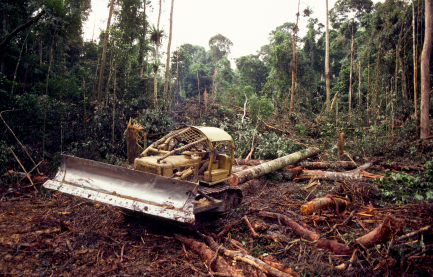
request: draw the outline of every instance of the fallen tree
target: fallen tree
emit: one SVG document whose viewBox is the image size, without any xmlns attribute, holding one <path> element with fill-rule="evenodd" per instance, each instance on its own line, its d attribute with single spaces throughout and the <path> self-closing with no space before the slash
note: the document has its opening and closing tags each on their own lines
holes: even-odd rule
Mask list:
<svg viewBox="0 0 433 277">
<path fill-rule="evenodd" d="M 236 260 L 240 260 L 253 266 L 256 268 L 261 270 L 267 274 L 271 276 L 280 277 L 286 277 L 293 276 L 297 277 L 301 275 L 287 268 L 285 272 L 279 270 L 273 267 L 259 259 L 247 254 L 242 253 L 229 250 L 215 242 L 212 237 L 204 235 L 205 234 L 198 233 L 202 238 L 209 246 L 210 248 L 218 253 L 223 254 L 228 257 L 232 258 Z"/>
<path fill-rule="evenodd" d="M 320 238 L 320 235 L 314 232 L 304 228 L 294 221 L 288 217 L 277 213 L 268 212 L 260 211 L 259 216 L 267 217 L 272 218 L 278 219 L 283 225 L 288 226 L 294 230 L 297 234 L 306 240 L 316 242 L 317 247 L 325 249 L 335 253 L 339 255 L 348 255 L 352 253 L 352 249 L 344 244 L 331 240 L 323 238 Z"/>
<path fill-rule="evenodd" d="M 328 208 L 330 207 L 335 209 L 338 215 L 341 211 L 345 210 L 349 202 L 349 200 L 348 199 L 337 196 L 331 195 L 327 195 L 324 197 L 314 199 L 307 203 L 301 206 L 301 211 L 302 215 L 310 215 L 319 210 L 323 210 Z"/>
<path fill-rule="evenodd" d="M 179 241 L 185 244 L 195 252 L 200 255 L 200 256 L 208 267 L 212 269 L 213 271 L 223 273 L 229 276 L 233 276 L 238 277 L 244 276 L 236 271 L 230 266 L 226 263 L 224 259 L 219 256 L 218 253 L 213 253 L 209 247 L 202 243 L 196 241 L 192 239 L 187 238 L 181 235 L 175 234 L 174 237 Z"/>
<path fill-rule="evenodd" d="M 354 162 L 350 161 L 345 161 L 325 162 L 311 162 L 304 161 L 297 163 L 297 166 L 300 166 L 307 169 L 355 169 L 357 166 Z"/>
<path fill-rule="evenodd" d="M 237 185 L 272 172 L 274 172 L 288 165 L 296 163 L 307 158 L 315 155 L 321 152 L 318 148 L 308 148 L 274 160 L 268 162 L 263 164 L 258 165 L 254 167 L 246 169 L 242 171 L 238 172 L 232 174 L 233 177 L 230 181 L 230 185 Z"/>
</svg>

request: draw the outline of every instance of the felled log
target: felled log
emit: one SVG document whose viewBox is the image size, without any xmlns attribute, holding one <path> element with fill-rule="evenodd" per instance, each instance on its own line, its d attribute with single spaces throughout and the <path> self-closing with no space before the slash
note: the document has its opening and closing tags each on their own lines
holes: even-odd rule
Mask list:
<svg viewBox="0 0 433 277">
<path fill-rule="evenodd" d="M 387 216 L 381 224 L 373 230 L 365 235 L 355 240 L 357 241 L 357 242 L 366 248 L 368 248 L 376 244 L 376 243 L 380 243 L 389 240 L 389 239 L 391 235 L 391 217 Z"/>
<path fill-rule="evenodd" d="M 307 148 L 309 149 L 299 151 L 291 154 L 271 161 L 239 172 L 233 173 L 233 177 L 230 181 L 230 185 L 237 185 L 264 175 L 268 173 L 274 172 L 288 165 L 296 163 L 307 158 L 315 155 L 321 152 L 318 148 Z"/>
<path fill-rule="evenodd" d="M 307 169 L 355 169 L 357 166 L 354 162 L 350 161 L 345 161 L 325 162 L 311 162 L 303 161 L 298 163 L 297 164 L 297 165 Z"/>
<path fill-rule="evenodd" d="M 287 266 L 282 264 L 277 261 L 276 260 L 273 256 L 269 255 L 270 256 L 264 256 L 266 257 L 259 256 L 260 259 L 272 267 L 273 267 L 283 272 L 294 275 L 294 273 L 292 269 Z"/>
<path fill-rule="evenodd" d="M 261 270 L 267 274 L 271 276 L 279 277 L 300 276 L 297 272 L 291 271 L 291 273 L 283 272 L 269 265 L 261 260 L 247 254 L 242 253 L 229 250 L 215 242 L 211 237 L 200 233 L 198 234 L 202 237 L 212 250 L 217 251 L 221 254 L 225 255 L 236 260 L 240 260 L 249 264 Z"/>
<path fill-rule="evenodd" d="M 314 199 L 307 203 L 302 205 L 301 207 L 301 211 L 302 215 L 310 215 L 319 210 L 323 210 L 328 208 L 330 207 L 335 209 L 339 213 L 344 210 L 345 210 L 348 204 L 349 200 L 338 196 L 331 195 L 327 195 L 324 197 Z"/>
<path fill-rule="evenodd" d="M 260 216 L 274 218 L 279 219 L 282 225 L 288 226 L 294 230 L 298 235 L 307 240 L 312 241 L 316 241 L 317 247 L 328 250 L 335 253 L 339 255 L 349 255 L 352 251 L 352 249 L 344 244 L 331 240 L 323 238 L 320 238 L 320 235 L 312 231 L 306 229 L 301 226 L 297 223 L 286 216 L 276 213 L 260 211 L 259 214 Z"/>
<path fill-rule="evenodd" d="M 195 252 L 200 255 L 200 256 L 205 262 L 213 271 L 222 273 L 226 274 L 230 276 L 240 277 L 244 275 L 242 275 L 236 271 L 225 262 L 225 260 L 216 254 L 216 258 L 213 252 L 209 247 L 204 244 L 177 234 L 173 236 L 179 241 L 185 244 Z M 219 246 L 217 244 L 217 249 Z M 212 259 L 215 257 L 215 260 Z"/>
<path fill-rule="evenodd" d="M 318 179 L 334 181 L 357 181 L 374 180 L 385 176 L 381 175 L 377 175 L 369 173 L 363 170 L 371 166 L 372 164 L 368 163 L 355 169 L 351 171 L 343 172 L 334 172 L 318 170 L 304 170 L 298 177 L 299 179 L 316 177 Z"/>
<path fill-rule="evenodd" d="M 411 238 L 418 235 L 423 233 L 431 228 L 431 225 L 429 225 L 424 227 L 423 227 L 416 231 L 408 233 L 396 239 L 395 241 L 398 242 L 408 238 Z"/>
<path fill-rule="evenodd" d="M 247 216 L 245 215 L 242 219 L 244 220 L 250 230 L 253 237 L 257 237 L 259 236 L 257 232 L 254 229 L 249 221 Z"/>
<path fill-rule="evenodd" d="M 270 161 L 264 160 L 248 160 L 240 158 L 235 158 L 233 162 L 233 165 L 243 165 L 254 166 L 259 165 L 265 163 Z"/>
</svg>

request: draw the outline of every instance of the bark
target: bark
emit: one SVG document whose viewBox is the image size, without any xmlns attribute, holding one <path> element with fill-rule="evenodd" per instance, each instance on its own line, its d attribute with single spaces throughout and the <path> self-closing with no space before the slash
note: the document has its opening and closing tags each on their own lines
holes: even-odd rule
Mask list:
<svg viewBox="0 0 433 277">
<path fill-rule="evenodd" d="M 308 149 L 297 152 L 271 161 L 245 170 L 240 172 L 235 173 L 231 174 L 235 177 L 230 180 L 230 185 L 236 185 L 241 184 L 247 181 L 264 175 L 268 173 L 274 172 L 288 165 L 296 163 L 307 158 L 315 155 L 321 152 L 318 148 L 308 148 Z"/>
<path fill-rule="evenodd" d="M 249 221 L 247 216 L 245 215 L 242 219 L 244 220 L 250 230 L 253 237 L 257 237 L 259 236 L 257 232 L 254 229 Z"/>
<path fill-rule="evenodd" d="M 391 217 L 387 216 L 381 224 L 373 230 L 367 234 L 355 240 L 365 248 L 369 248 L 377 243 L 380 243 L 389 240 L 392 234 L 391 233 Z"/>
<path fill-rule="evenodd" d="M 328 0 L 326 0 L 326 34 L 325 53 L 325 69 L 326 89 L 326 101 L 327 109 L 329 109 L 330 103 L 330 94 L 331 96 L 330 87 L 330 78 L 329 59 L 329 29 L 328 10 Z"/>
<path fill-rule="evenodd" d="M 430 92 L 431 88 L 430 83 L 430 74 L 429 70 L 430 66 L 430 58 L 432 46 L 433 19 L 433 0 L 425 0 L 425 30 L 424 43 L 421 58 L 421 97 L 420 120 L 420 138 L 425 139 L 429 137 L 430 130 L 429 117 L 429 108 Z"/>
<path fill-rule="evenodd" d="M 317 179 L 333 181 L 362 181 L 380 178 L 384 176 L 382 175 L 378 175 L 366 174 L 363 172 L 356 173 L 338 172 L 332 172 L 317 170 L 304 170 L 298 177 L 298 179 L 309 178 L 316 177 Z"/>
<path fill-rule="evenodd" d="M 140 73 L 140 77 L 143 77 L 144 71 L 144 60 L 145 44 L 146 38 L 145 40 L 146 32 L 146 4 L 144 1 L 143 6 L 144 10 L 143 11 L 141 20 L 142 26 L 143 31 L 139 40 L 140 43 L 139 44 L 140 49 L 139 50 L 139 61 Z"/>
<path fill-rule="evenodd" d="M 413 38 L 412 37 L 413 45 L 413 63 L 414 73 L 413 77 L 414 81 L 414 104 L 415 112 L 414 110 L 415 116 L 415 125 L 418 126 L 418 121 L 417 100 L 417 52 L 416 37 L 416 33 L 415 6 L 415 0 L 413 0 L 412 7 L 412 18 Z"/>
<path fill-rule="evenodd" d="M 127 144 L 127 152 L 128 160 L 129 164 L 133 164 L 135 159 L 135 158 L 139 157 L 140 151 L 139 153 L 138 142 L 138 131 L 142 129 L 140 125 L 136 124 L 131 124 L 131 119 L 130 119 L 127 126 L 126 138 Z"/>
<path fill-rule="evenodd" d="M 358 166 L 353 162 L 346 161 L 326 162 L 311 162 L 303 161 L 296 164 L 299 166 L 309 169 L 354 169 Z"/>
<path fill-rule="evenodd" d="M 233 162 L 234 165 L 243 165 L 254 166 L 259 165 L 270 161 L 266 160 L 248 160 L 240 158 L 235 158 Z"/>
<path fill-rule="evenodd" d="M 106 32 L 104 38 L 103 46 L 101 63 L 101 67 L 99 77 L 98 90 L 97 99 L 97 103 L 100 104 L 102 95 L 103 76 L 104 74 L 106 57 L 106 53 L 108 38 L 108 32 L 110 27 L 112 14 L 113 13 L 114 1 L 116 0 L 111 0 L 110 8 L 107 23 Z"/>
<path fill-rule="evenodd" d="M 215 242 L 212 237 L 201 234 L 198 234 L 202 237 L 212 250 L 217 251 L 222 254 L 226 256 L 234 259 L 243 261 L 263 271 L 270 276 L 280 277 L 297 276 L 301 276 L 297 273 L 292 271 L 290 273 L 284 272 L 270 266 L 261 260 L 254 257 L 250 255 L 228 250 L 224 247 Z"/>
<path fill-rule="evenodd" d="M 307 203 L 301 206 L 301 211 L 302 215 L 310 215 L 319 210 L 323 210 L 328 208 L 332 208 L 336 210 L 338 215 L 341 211 L 345 210 L 349 202 L 347 199 L 339 197 L 340 196 L 327 195 L 327 196 L 320 198 L 318 198 L 314 199 Z"/>
<path fill-rule="evenodd" d="M 170 51 L 172 35 L 172 31 L 173 15 L 173 10 L 174 0 L 172 0 L 171 7 L 170 18 L 170 22 L 169 39 L 167 49 L 167 58 L 165 75 L 164 92 L 165 95 L 167 95 L 168 89 L 169 72 L 170 58 Z"/>
<path fill-rule="evenodd" d="M 156 71 L 154 65 L 154 104 L 156 108 L 158 107 L 157 94 L 157 86 L 158 82 L 157 78 L 158 74 L 158 66 L 156 66 Z M 157 63 L 158 59 L 158 53 L 160 41 L 159 36 L 156 42 L 155 53 L 155 60 Z M 161 0 L 159 2 L 159 10 L 157 26 L 157 30 L 159 31 L 159 27 L 161 11 Z"/>
<path fill-rule="evenodd" d="M 289 114 L 293 113 L 292 112 L 294 99 L 295 79 L 296 77 L 295 68 L 296 64 L 295 60 L 296 56 L 295 57 L 296 46 L 295 39 L 298 28 L 299 11 L 300 1 L 300 0 L 298 2 L 298 13 L 296 14 L 297 18 L 296 24 L 294 28 L 292 40 L 293 55 L 292 60 L 292 79 L 291 96 Z"/>
<path fill-rule="evenodd" d="M 310 241 L 316 241 L 317 247 L 328 250 L 335 253 L 339 255 L 349 255 L 352 251 L 352 249 L 344 244 L 324 238 L 320 239 L 320 235 L 312 231 L 308 230 L 304 228 L 294 221 L 286 216 L 276 213 L 260 211 L 259 214 L 260 216 L 274 218 L 278 219 L 283 225 L 288 226 L 293 229 L 293 231 L 303 238 Z"/>
<path fill-rule="evenodd" d="M 224 273 L 230 276 L 240 277 L 244 276 L 236 271 L 226 263 L 224 259 L 216 254 L 215 260 L 213 260 L 215 254 L 213 252 L 209 247 L 202 243 L 196 241 L 177 234 L 173 236 L 179 241 L 185 244 L 195 252 L 200 255 L 202 259 L 213 271 L 217 272 Z M 219 247 L 217 244 L 217 248 Z"/>
<path fill-rule="evenodd" d="M 351 115 L 352 103 L 352 86 L 353 68 L 353 59 L 354 43 L 353 30 L 353 26 L 352 29 L 351 46 L 351 51 L 350 53 L 351 57 L 350 62 L 350 74 L 349 91 L 349 115 Z"/>
<path fill-rule="evenodd" d="M 362 103 L 361 87 L 362 83 L 361 65 L 361 61 L 359 59 L 359 62 L 358 67 L 359 71 L 358 75 L 359 74 L 358 78 L 359 82 L 358 89 L 358 101 L 359 109 Z"/>
</svg>

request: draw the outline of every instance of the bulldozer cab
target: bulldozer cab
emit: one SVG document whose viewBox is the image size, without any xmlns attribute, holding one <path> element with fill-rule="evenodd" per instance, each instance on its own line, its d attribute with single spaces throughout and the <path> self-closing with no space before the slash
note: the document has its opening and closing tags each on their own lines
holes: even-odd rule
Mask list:
<svg viewBox="0 0 433 277">
<path fill-rule="evenodd" d="M 226 132 L 218 128 L 211 127 L 186 126 L 181 128 L 174 130 L 162 138 L 156 141 L 143 151 L 140 158 L 136 158 L 134 162 L 134 169 L 137 170 L 162 176 L 196 183 L 198 182 L 203 185 L 212 186 L 221 183 L 230 179 L 234 153 L 234 144 L 230 135 Z"/>
</svg>

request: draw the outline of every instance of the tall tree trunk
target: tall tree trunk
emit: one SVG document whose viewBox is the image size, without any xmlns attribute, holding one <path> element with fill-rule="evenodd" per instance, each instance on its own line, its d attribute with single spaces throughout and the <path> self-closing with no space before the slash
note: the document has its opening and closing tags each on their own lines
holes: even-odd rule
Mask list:
<svg viewBox="0 0 433 277">
<path fill-rule="evenodd" d="M 201 104 L 200 93 L 199 80 L 198 69 L 197 71 L 197 76 L 198 86 L 198 90 L 199 106 L 199 112 L 201 118 Z"/>
<path fill-rule="evenodd" d="M 359 69 L 359 71 L 358 75 L 359 73 L 358 80 L 359 83 L 358 88 L 358 100 L 359 110 L 362 103 L 361 87 L 362 83 L 361 65 L 361 61 L 359 58 L 359 64 L 358 62 Z"/>
<path fill-rule="evenodd" d="M 169 39 L 167 49 L 167 58 L 165 75 L 164 92 L 165 95 L 167 95 L 168 89 L 169 72 L 170 64 L 170 51 L 172 35 L 173 12 L 173 8 L 174 0 L 172 0 L 171 6 L 170 19 L 170 24 Z"/>
<path fill-rule="evenodd" d="M 213 98 L 214 99 L 215 99 L 214 96 L 214 83 L 216 75 L 217 61 L 216 57 L 215 56 L 215 60 L 214 73 L 212 83 L 212 94 L 211 94 Z"/>
<path fill-rule="evenodd" d="M 413 60 L 414 66 L 413 64 L 414 70 L 414 76 L 413 74 L 414 82 L 414 104 L 415 112 L 414 110 L 415 116 L 415 125 L 418 126 L 418 122 L 417 97 L 417 54 L 416 33 L 416 26 L 415 7 L 415 0 L 413 0 L 412 7 L 412 17 L 413 37 Z"/>
<path fill-rule="evenodd" d="M 429 137 L 430 130 L 429 117 L 429 102 L 431 86 L 430 85 L 430 74 L 429 70 L 430 66 L 430 58 L 432 47 L 433 18 L 433 0 L 425 0 L 425 30 L 424 43 L 421 58 L 421 97 L 420 120 L 420 135 L 421 139 L 425 139 Z"/>
<path fill-rule="evenodd" d="M 156 71 L 154 68 L 154 100 L 155 108 L 158 108 L 157 94 L 158 79 L 157 81 L 158 73 L 158 67 L 160 66 L 157 66 Z M 156 42 L 155 55 L 155 59 L 157 65 L 158 63 L 157 64 L 158 59 L 158 52 L 160 41 L 159 37 Z M 161 0 L 159 2 L 159 10 L 157 26 L 157 30 L 159 31 L 159 27 L 161 11 Z"/>
<path fill-rule="evenodd" d="M 113 100 L 112 121 L 112 145 L 114 145 L 115 123 L 115 115 L 116 97 L 116 92 L 117 78 L 116 80 L 117 74 L 117 59 L 116 59 L 114 67 L 114 78 L 113 93 L 113 97 L 112 102 Z"/>
<path fill-rule="evenodd" d="M 139 59 L 140 77 L 143 77 L 144 69 L 144 56 L 146 40 L 145 38 L 146 34 L 146 1 L 144 1 L 144 5 L 143 3 L 144 9 L 142 15 L 141 15 L 142 33 L 139 39 L 140 44 L 138 45 L 140 46 L 139 53 Z"/>
<path fill-rule="evenodd" d="M 111 19 L 113 11 L 114 3 L 115 0 L 111 0 L 110 8 L 107 23 L 106 32 L 104 38 L 102 54 L 101 65 L 98 88 L 97 103 L 99 104 L 101 101 L 102 93 L 103 77 L 105 68 L 106 54 L 108 36 L 108 32 L 110 27 Z"/>
<path fill-rule="evenodd" d="M 400 61 L 400 66 L 402 70 L 401 76 L 402 88 L 402 95 L 405 100 L 409 99 L 408 98 L 407 85 L 406 73 L 405 69 L 406 69 L 402 60 L 401 58 Z"/>
<path fill-rule="evenodd" d="M 349 92 L 349 115 L 351 115 L 352 101 L 352 85 L 353 67 L 353 58 L 354 42 L 353 31 L 353 27 L 352 25 L 352 29 L 351 46 L 351 51 L 350 53 L 351 57 L 350 62 L 350 75 Z"/>
<path fill-rule="evenodd" d="M 325 69 L 326 89 L 326 101 L 327 109 L 331 108 L 330 107 L 330 94 L 331 96 L 330 87 L 330 78 L 329 59 L 329 28 L 328 9 L 328 0 L 326 0 L 326 29 L 325 58 Z"/>
<path fill-rule="evenodd" d="M 292 47 L 293 51 L 292 64 L 292 78 L 291 97 L 290 103 L 289 114 L 291 114 L 292 113 L 294 98 L 295 80 L 296 76 L 295 69 L 296 64 L 295 61 L 296 55 L 295 57 L 296 45 L 295 38 L 298 28 L 299 10 L 300 4 L 300 0 L 298 2 L 298 8 L 297 19 L 296 24 L 293 31 L 292 42 L 293 43 Z"/>
</svg>

